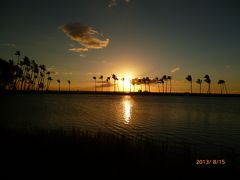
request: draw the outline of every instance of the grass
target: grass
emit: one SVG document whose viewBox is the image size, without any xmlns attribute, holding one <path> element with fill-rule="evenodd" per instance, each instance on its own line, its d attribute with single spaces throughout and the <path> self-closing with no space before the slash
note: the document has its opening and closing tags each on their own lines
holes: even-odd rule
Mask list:
<svg viewBox="0 0 240 180">
<path fill-rule="evenodd" d="M 44 176 L 50 173 L 51 175 L 60 177 L 65 176 L 70 177 L 74 176 L 83 177 L 89 177 L 96 176 L 105 178 L 107 177 L 113 179 L 131 177 L 160 178 L 163 176 L 174 177 L 201 177 L 212 176 L 216 177 L 226 175 L 227 178 L 230 175 L 239 175 L 237 166 L 233 163 L 229 163 L 225 165 L 213 165 L 209 166 L 203 165 L 202 166 L 196 165 L 196 158 L 200 157 L 191 145 L 186 143 L 172 145 L 165 139 L 157 143 L 149 139 L 145 139 L 141 137 L 135 138 L 130 138 L 126 136 L 121 136 L 100 132 L 96 133 L 74 129 L 66 131 L 60 129 L 48 131 L 41 129 L 14 131 L 1 129 L 0 133 L 1 161 L 2 173 L 0 175 L 10 176 L 16 173 L 25 177 L 33 173 L 38 176 Z M 232 161 L 237 158 L 234 152 L 227 153 L 223 152 L 228 162 Z"/>
</svg>

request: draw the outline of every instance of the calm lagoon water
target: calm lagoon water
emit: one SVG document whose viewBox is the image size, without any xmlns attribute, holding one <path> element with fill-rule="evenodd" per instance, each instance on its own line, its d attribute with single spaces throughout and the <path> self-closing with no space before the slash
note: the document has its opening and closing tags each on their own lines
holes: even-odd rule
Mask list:
<svg viewBox="0 0 240 180">
<path fill-rule="evenodd" d="M 1 96 L 0 105 L 1 118 L 0 123 L 1 127 L 15 129 L 35 128 L 56 129 L 60 128 L 68 130 L 74 127 L 85 130 L 96 131 L 101 131 L 132 136 L 145 136 L 154 139 L 164 138 L 167 137 L 169 141 L 180 142 L 187 142 L 206 149 L 216 149 L 219 147 L 234 148 L 239 150 L 240 146 L 240 97 L 200 97 L 178 96 L 137 96 L 80 94 L 47 94 L 35 95 L 20 94 L 16 95 Z"/>
</svg>

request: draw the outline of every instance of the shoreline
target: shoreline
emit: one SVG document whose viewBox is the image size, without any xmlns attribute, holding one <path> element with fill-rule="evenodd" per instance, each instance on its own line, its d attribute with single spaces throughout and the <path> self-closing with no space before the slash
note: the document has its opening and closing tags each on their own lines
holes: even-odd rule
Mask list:
<svg viewBox="0 0 240 180">
<path fill-rule="evenodd" d="M 58 91 L 52 90 L 50 91 L 4 91 L 0 92 L 0 95 L 9 94 L 79 94 L 98 95 L 124 95 L 143 96 L 188 96 L 207 97 L 240 97 L 240 94 L 225 94 L 213 93 L 209 94 L 203 93 L 186 93 L 175 93 L 149 92 L 117 92 L 99 91 L 95 92 L 95 91 Z"/>
</svg>

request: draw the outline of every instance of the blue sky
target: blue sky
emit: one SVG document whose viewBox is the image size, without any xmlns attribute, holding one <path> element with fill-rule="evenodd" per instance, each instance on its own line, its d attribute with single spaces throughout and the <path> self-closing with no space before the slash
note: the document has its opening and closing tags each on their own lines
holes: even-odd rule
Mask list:
<svg viewBox="0 0 240 180">
<path fill-rule="evenodd" d="M 165 74 L 173 76 L 173 80 L 176 85 L 175 91 L 185 91 L 187 83 L 185 77 L 189 74 L 193 75 L 193 79 L 202 78 L 205 74 L 209 74 L 215 84 L 220 79 L 225 79 L 232 92 L 239 92 L 240 88 L 239 72 L 240 64 L 240 35 L 240 2 L 228 0 L 224 1 L 204 0 L 189 1 L 183 0 L 104 0 L 69 0 L 55 1 L 37 0 L 33 1 L 27 0 L 18 1 L 14 0 L 3 1 L 0 8 L 0 57 L 7 59 L 14 58 L 14 51 L 20 50 L 23 56 L 26 55 L 40 63 L 44 64 L 57 73 L 53 75 L 54 79 L 71 80 L 77 89 L 91 89 L 92 76 L 101 74 L 106 77 L 114 73 L 120 76 L 142 77 L 147 76 L 154 78 Z M 68 35 L 70 28 L 65 33 L 61 27 L 65 25 L 71 25 L 78 22 L 76 30 L 77 36 Z M 69 50 L 75 48 L 86 48 L 86 52 L 74 52 Z M 96 42 L 105 43 L 98 46 Z M 96 44 L 91 47 L 93 40 Z"/>
</svg>

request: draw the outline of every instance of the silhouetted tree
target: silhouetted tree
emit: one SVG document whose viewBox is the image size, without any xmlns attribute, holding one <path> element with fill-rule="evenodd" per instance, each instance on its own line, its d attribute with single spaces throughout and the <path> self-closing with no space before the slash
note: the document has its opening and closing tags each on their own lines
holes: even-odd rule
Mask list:
<svg viewBox="0 0 240 180">
<path fill-rule="evenodd" d="M 16 51 L 15 54 L 17 57 L 17 66 L 19 63 L 20 55 L 21 55 L 20 51 Z"/>
<path fill-rule="evenodd" d="M 198 79 L 197 78 L 196 83 L 199 84 L 200 90 L 200 95 L 201 93 L 201 88 L 202 80 L 200 79 Z"/>
<path fill-rule="evenodd" d="M 103 90 L 103 75 L 102 75 L 98 78 L 101 79 L 101 85 L 102 83 L 101 90 L 102 92 Z"/>
<path fill-rule="evenodd" d="M 117 76 L 114 74 L 112 74 L 112 78 L 114 81 L 114 93 L 116 90 L 116 84 Z"/>
<path fill-rule="evenodd" d="M 51 81 L 53 80 L 52 77 L 49 76 L 47 79 L 48 80 L 47 83 L 47 89 L 46 89 L 48 92 L 50 85 Z"/>
<path fill-rule="evenodd" d="M 70 91 L 70 87 L 71 81 L 69 80 L 67 80 L 69 88 L 69 93 Z"/>
<path fill-rule="evenodd" d="M 168 81 L 169 79 L 170 85 L 170 94 L 172 90 L 172 82 L 171 84 L 172 80 L 172 76 L 167 76 Z"/>
<path fill-rule="evenodd" d="M 123 93 L 124 91 L 124 84 L 125 78 L 124 77 L 121 79 L 123 83 Z"/>
<path fill-rule="evenodd" d="M 155 80 L 156 84 L 157 82 L 158 87 L 158 91 L 160 94 L 160 85 L 159 87 L 160 82 L 158 77 L 156 77 Z"/>
<path fill-rule="evenodd" d="M 192 95 L 192 76 L 190 75 L 189 74 L 186 78 L 186 80 L 190 82 L 190 87 L 191 93 Z"/>
<path fill-rule="evenodd" d="M 208 82 L 208 88 L 207 93 L 210 94 L 211 92 L 211 80 L 209 76 L 210 75 L 205 75 L 204 77 L 205 79 L 204 80 L 207 84 Z"/>
<path fill-rule="evenodd" d="M 164 79 L 162 80 L 166 82 L 166 86 L 164 87 L 166 87 L 165 91 L 167 94 L 167 83 L 168 79 L 166 75 L 163 75 L 162 79 Z"/>
<path fill-rule="evenodd" d="M 58 79 L 57 81 L 59 88 L 58 87 L 60 93 L 60 85 L 61 81 Z"/>
<path fill-rule="evenodd" d="M 218 83 L 219 87 L 220 85 L 220 90 L 221 94 L 222 94 L 224 90 L 224 88 L 227 95 L 227 90 L 225 81 L 223 80 L 219 80 Z"/>
<path fill-rule="evenodd" d="M 107 86 L 110 87 L 110 81 L 111 77 L 107 77 L 106 82 L 107 82 Z"/>
<path fill-rule="evenodd" d="M 164 81 L 162 77 L 159 81 L 162 85 L 162 93 L 164 93 Z"/>
<path fill-rule="evenodd" d="M 93 77 L 93 78 L 95 82 L 95 93 L 96 91 L 96 76 Z"/>
</svg>

